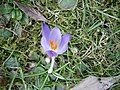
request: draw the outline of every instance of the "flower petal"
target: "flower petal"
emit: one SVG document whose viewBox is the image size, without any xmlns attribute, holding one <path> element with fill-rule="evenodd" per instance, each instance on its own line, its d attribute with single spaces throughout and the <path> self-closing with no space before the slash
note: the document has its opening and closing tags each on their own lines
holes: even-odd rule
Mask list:
<svg viewBox="0 0 120 90">
<path fill-rule="evenodd" d="M 43 22 L 41 26 L 42 30 L 42 36 L 43 36 L 48 40 L 50 33 L 50 29 L 48 25 L 44 22 Z"/>
<path fill-rule="evenodd" d="M 42 37 L 41 40 L 41 44 L 45 52 L 51 49 L 50 48 L 50 47 L 45 37 Z"/>
<path fill-rule="evenodd" d="M 47 51 L 46 52 L 49 57 L 53 57 L 57 56 L 57 53 L 51 50 Z"/>
<path fill-rule="evenodd" d="M 56 50 L 57 54 L 63 54 L 68 48 L 68 44 L 65 44 L 62 48 L 57 50 L 57 52 Z"/>
<path fill-rule="evenodd" d="M 61 39 L 61 33 L 59 28 L 56 27 L 52 29 L 50 33 L 49 40 L 57 41 L 57 43 L 59 43 Z"/>
<path fill-rule="evenodd" d="M 71 35 L 70 34 L 66 34 L 62 36 L 61 41 L 59 45 L 59 47 L 57 51 L 58 54 L 61 54 L 65 52 L 68 48 L 68 43 L 70 40 Z"/>
</svg>

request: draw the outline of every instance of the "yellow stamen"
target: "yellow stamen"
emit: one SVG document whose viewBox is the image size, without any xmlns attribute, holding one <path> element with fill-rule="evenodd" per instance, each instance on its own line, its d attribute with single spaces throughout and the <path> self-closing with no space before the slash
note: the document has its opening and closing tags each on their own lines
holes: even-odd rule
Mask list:
<svg viewBox="0 0 120 90">
<path fill-rule="evenodd" d="M 49 44 L 51 48 L 51 49 L 55 50 L 57 48 L 57 44 L 54 40 L 50 40 L 49 43 Z"/>
</svg>

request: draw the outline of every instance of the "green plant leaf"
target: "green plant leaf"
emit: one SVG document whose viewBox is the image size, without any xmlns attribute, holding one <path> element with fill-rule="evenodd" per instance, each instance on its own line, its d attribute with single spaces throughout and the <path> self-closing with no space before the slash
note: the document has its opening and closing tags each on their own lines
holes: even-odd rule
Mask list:
<svg viewBox="0 0 120 90">
<path fill-rule="evenodd" d="M 22 19 L 22 12 L 19 10 L 16 9 L 12 11 L 12 16 L 11 16 L 13 19 L 20 20 Z"/>
<path fill-rule="evenodd" d="M 0 13 L 2 14 L 6 14 L 11 12 L 13 8 L 14 7 L 12 7 L 8 4 L 4 4 L 0 5 Z"/>
<path fill-rule="evenodd" d="M 38 73 L 44 72 L 45 71 L 44 68 L 40 67 L 36 67 L 33 72 L 37 74 Z"/>
<path fill-rule="evenodd" d="M 44 90 L 51 90 L 50 87 L 46 87 L 44 88 L 42 89 Z"/>
<path fill-rule="evenodd" d="M 10 14 L 3 14 L 5 15 L 1 15 L 0 18 L 0 26 L 4 25 L 2 26 L 4 26 L 9 22 L 10 18 Z"/>
<path fill-rule="evenodd" d="M 17 20 L 21 20 L 22 18 L 22 12 L 20 10 L 16 10 L 16 18 Z"/>
<path fill-rule="evenodd" d="M 39 60 L 39 56 L 40 57 L 37 53 L 38 52 L 31 52 L 30 55 L 30 60 L 37 60 L 35 61 Z"/>
<path fill-rule="evenodd" d="M 29 23 L 29 17 L 25 14 L 23 13 L 21 21 L 22 26 L 23 25 L 28 25 Z"/>
<path fill-rule="evenodd" d="M 15 57 L 11 57 L 5 62 L 5 66 L 9 68 L 18 67 L 19 67 L 19 63 L 17 62 L 17 58 Z"/>
<path fill-rule="evenodd" d="M 78 0 L 58 0 L 58 4 L 61 9 L 64 10 L 68 10 L 73 9 L 77 6 Z"/>
<path fill-rule="evenodd" d="M 83 62 L 80 62 L 79 68 L 80 68 L 82 72 L 88 69 L 90 67 L 88 65 Z"/>
<path fill-rule="evenodd" d="M 11 32 L 4 28 L 1 28 L 0 31 L 0 37 L 8 38 L 12 36 L 12 32 Z"/>
<path fill-rule="evenodd" d="M 16 34 L 20 37 L 21 37 L 22 29 L 22 27 L 19 22 L 16 22 L 15 27 L 14 25 L 14 30 Z"/>
<path fill-rule="evenodd" d="M 53 73 L 54 76 L 60 79 L 66 80 L 65 79 L 65 78 L 59 74 L 57 73 Z"/>
</svg>

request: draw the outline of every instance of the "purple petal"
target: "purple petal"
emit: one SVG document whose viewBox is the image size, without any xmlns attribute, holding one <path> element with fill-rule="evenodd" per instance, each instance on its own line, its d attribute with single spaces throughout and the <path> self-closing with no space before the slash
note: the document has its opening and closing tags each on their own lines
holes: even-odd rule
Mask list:
<svg viewBox="0 0 120 90">
<path fill-rule="evenodd" d="M 62 36 L 61 41 L 59 47 L 60 48 L 62 48 L 66 43 L 67 45 L 70 40 L 71 35 L 70 34 L 66 34 Z"/>
<path fill-rule="evenodd" d="M 61 40 L 61 33 L 59 28 L 56 27 L 52 29 L 50 33 L 49 40 L 53 40 L 58 42 L 58 44 Z"/>
<path fill-rule="evenodd" d="M 47 51 L 46 52 L 49 57 L 53 57 L 57 56 L 57 53 L 51 50 Z"/>
<path fill-rule="evenodd" d="M 68 43 L 70 40 L 71 35 L 70 34 L 66 34 L 62 36 L 61 41 L 59 45 L 59 47 L 57 51 L 58 54 L 61 54 L 65 52 L 68 48 Z"/>
<path fill-rule="evenodd" d="M 41 40 L 41 44 L 45 52 L 51 49 L 50 48 L 50 47 L 45 37 L 42 37 Z"/>
<path fill-rule="evenodd" d="M 57 50 L 57 54 L 63 54 L 68 48 L 68 44 L 65 44 L 63 47 Z"/>
<path fill-rule="evenodd" d="M 43 22 L 41 26 L 42 28 L 42 36 L 43 36 L 48 40 L 50 33 L 50 29 L 48 25 L 44 22 Z"/>
</svg>

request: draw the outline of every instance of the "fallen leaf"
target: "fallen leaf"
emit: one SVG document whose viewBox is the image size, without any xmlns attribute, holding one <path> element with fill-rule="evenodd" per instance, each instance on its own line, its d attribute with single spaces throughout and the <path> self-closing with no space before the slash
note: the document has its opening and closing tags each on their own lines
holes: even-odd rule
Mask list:
<svg viewBox="0 0 120 90">
<path fill-rule="evenodd" d="M 1 67 L 0 70 L 0 86 L 6 86 L 7 84 L 7 80 L 3 75 L 4 72 L 3 71 Z"/>
<path fill-rule="evenodd" d="M 39 20 L 42 21 L 46 21 L 46 18 L 37 10 L 32 7 L 22 4 L 18 2 L 14 2 L 16 1 L 13 2 L 26 14 L 34 19 L 34 20 L 39 21 Z"/>
<path fill-rule="evenodd" d="M 7 85 L 7 81 L 6 78 L 5 78 L 2 76 L 0 76 L 0 86 L 6 86 Z"/>
<path fill-rule="evenodd" d="M 69 90 L 106 90 L 110 88 L 116 81 L 120 79 L 120 74 L 119 76 L 113 77 L 100 77 L 90 76 L 84 79 L 80 82 L 81 83 L 77 85 L 71 89 Z"/>
</svg>

